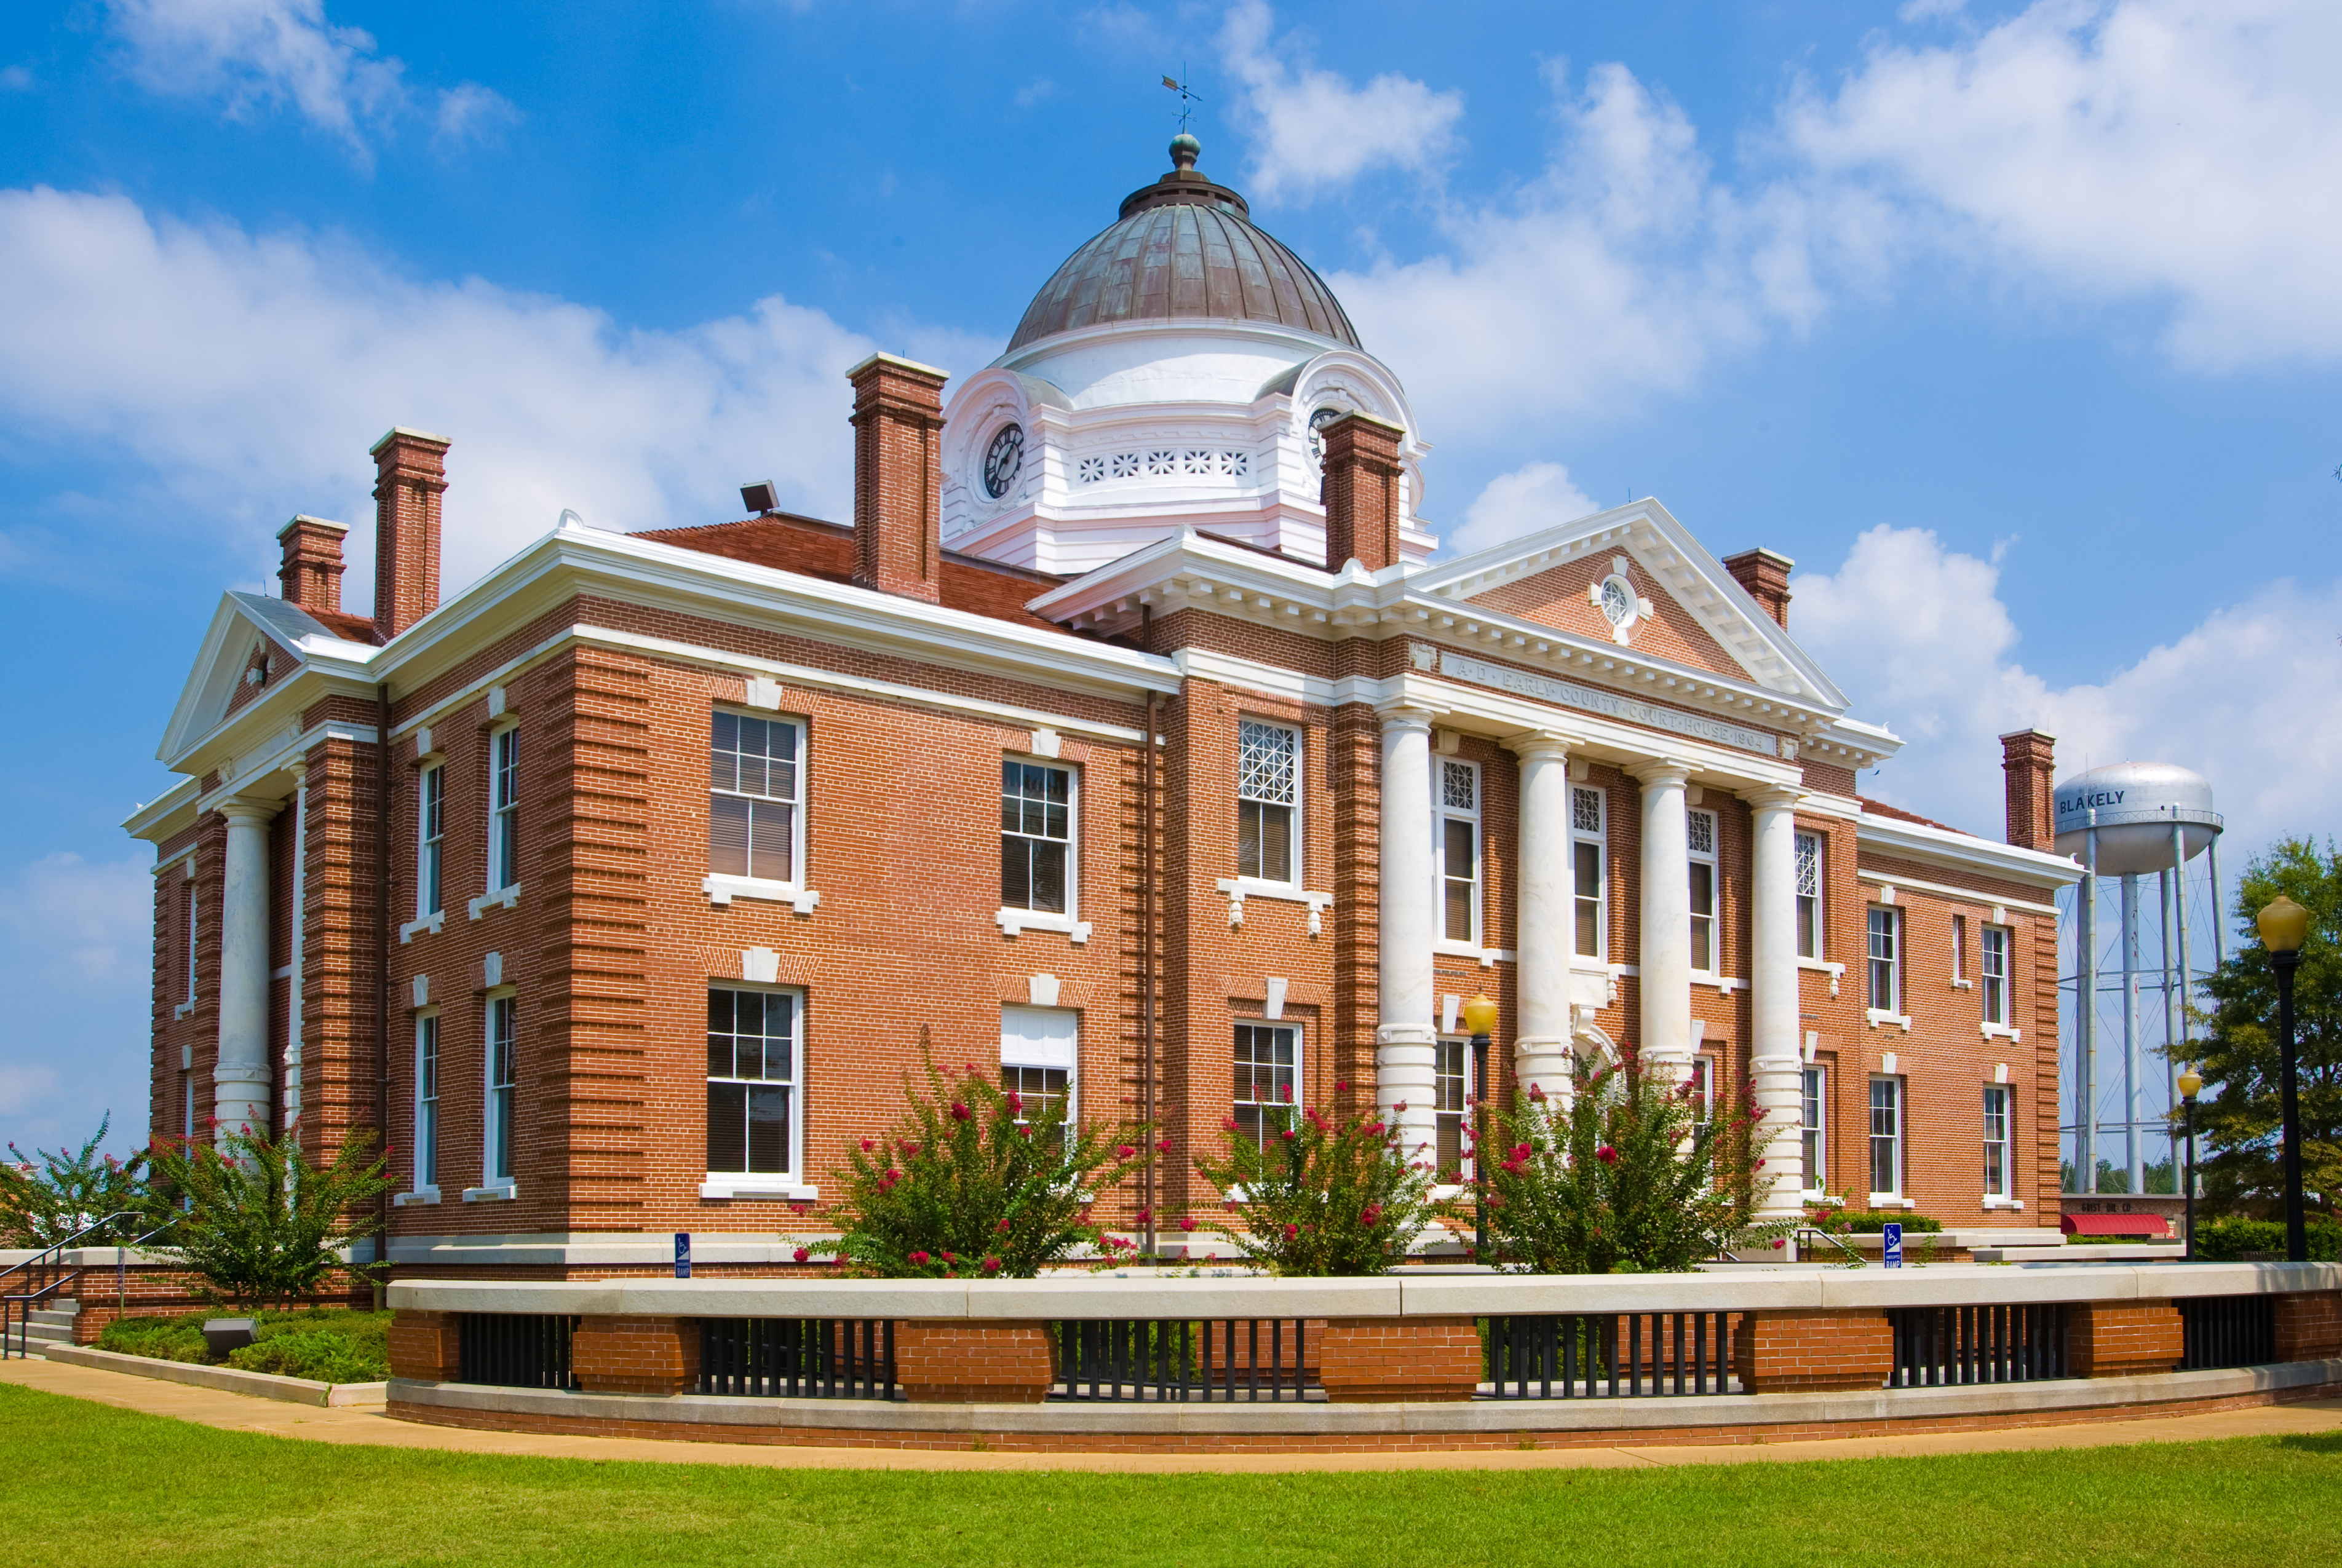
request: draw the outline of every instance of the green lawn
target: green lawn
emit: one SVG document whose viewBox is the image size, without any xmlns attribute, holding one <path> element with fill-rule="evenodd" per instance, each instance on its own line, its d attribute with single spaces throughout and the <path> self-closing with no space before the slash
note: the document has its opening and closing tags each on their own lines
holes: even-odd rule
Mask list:
<svg viewBox="0 0 2342 1568">
<path fill-rule="evenodd" d="M 2319 1564 L 2342 1552 L 2342 1435 L 2046 1453 L 1654 1470 L 1145 1476 L 806 1471 L 491 1457 L 318 1444 L 205 1428 L 0 1384 L 0 1513 L 17 1557 L 46 1565 L 405 1563 L 646 1564 L 856 1563 L 1172 1564 L 1446 1564 L 1913 1563 Z"/>
</svg>

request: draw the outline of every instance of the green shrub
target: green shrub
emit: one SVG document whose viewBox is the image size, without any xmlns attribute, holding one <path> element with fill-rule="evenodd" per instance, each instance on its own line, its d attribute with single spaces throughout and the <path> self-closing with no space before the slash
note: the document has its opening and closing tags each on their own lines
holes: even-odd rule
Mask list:
<svg viewBox="0 0 2342 1568">
<path fill-rule="evenodd" d="M 1941 1233 L 1945 1227 L 1939 1220 L 1921 1215 L 1874 1211 L 1829 1211 L 1814 1217 L 1814 1228 L 1831 1234 L 1881 1234 L 1886 1224 L 1891 1223 L 1901 1223 L 1906 1235 Z"/>
<path fill-rule="evenodd" d="M 1316 1111 L 1287 1104 L 1262 1111 L 1258 1141 L 1231 1115 L 1220 1123 L 1229 1148 L 1225 1160 L 1196 1159 L 1196 1169 L 1224 1193 L 1245 1194 L 1226 1207 L 1242 1214 L 1242 1223 L 1188 1216 L 1179 1222 L 1183 1232 L 1200 1228 L 1225 1236 L 1246 1261 L 1286 1277 L 1333 1277 L 1381 1274 L 1403 1262 L 1429 1221 L 1443 1212 L 1429 1197 L 1435 1177 L 1428 1160 L 1410 1161 L 1400 1145 L 1400 1127 L 1376 1112 L 1357 1112 L 1337 1125 Z"/>
<path fill-rule="evenodd" d="M 314 1307 L 301 1311 L 256 1313 L 255 1343 L 231 1353 L 225 1363 L 240 1369 L 337 1383 L 375 1382 L 388 1377 L 387 1333 L 393 1313 Z M 215 1312 L 182 1315 L 119 1318 L 102 1329 L 97 1348 L 154 1359 L 214 1364 L 201 1326 Z"/>
<path fill-rule="evenodd" d="M 2286 1228 L 2283 1222 L 2232 1217 L 2197 1223 L 2196 1237 L 2196 1256 L 2207 1261 L 2244 1261 L 2247 1253 L 2273 1254 L 2281 1259 L 2287 1251 Z M 2307 1253 L 2310 1261 L 2342 1262 L 2342 1223 L 2321 1216 L 2307 1220 Z"/>
<path fill-rule="evenodd" d="M 370 1151 L 371 1131 L 353 1127 L 329 1164 L 318 1164 L 300 1146 L 295 1129 L 274 1138 L 247 1129 L 223 1130 L 216 1144 L 192 1140 L 157 1140 L 153 1154 L 154 1184 L 158 1203 L 181 1203 L 185 1211 L 158 1249 L 199 1274 L 207 1298 L 243 1308 L 285 1303 L 314 1293 L 327 1275 L 345 1267 L 342 1250 L 378 1226 L 371 1203 L 390 1185 L 385 1158 Z"/>
<path fill-rule="evenodd" d="M 96 1346 L 103 1350 L 154 1359 L 201 1363 L 209 1361 L 207 1346 L 200 1331 L 205 1313 L 187 1316 L 161 1317 L 155 1316 L 121 1317 L 103 1326 Z"/>
</svg>

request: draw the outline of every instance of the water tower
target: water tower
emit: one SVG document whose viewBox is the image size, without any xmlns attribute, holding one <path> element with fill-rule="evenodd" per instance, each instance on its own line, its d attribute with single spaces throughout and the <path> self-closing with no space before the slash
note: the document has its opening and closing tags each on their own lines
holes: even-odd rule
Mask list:
<svg viewBox="0 0 2342 1568">
<path fill-rule="evenodd" d="M 2084 1193 L 2096 1191 L 2103 1116 L 2097 1084 L 2098 1013 L 2103 986 L 2097 918 L 2100 877 L 2119 878 L 2121 1039 L 2124 1079 L 2121 1117 L 2129 1193 L 2145 1191 L 2145 1128 L 2169 1129 L 2168 1115 L 2147 1116 L 2143 1104 L 2138 993 L 2142 972 L 2139 937 L 2139 880 L 2152 874 L 2157 880 L 2162 912 L 2158 956 L 2163 1005 L 2165 1110 L 2177 1104 L 2177 1058 L 2189 1055 L 2186 1012 L 2196 975 L 2189 956 L 2187 865 L 2199 855 L 2206 857 L 2215 966 L 2224 960 L 2217 844 L 2223 827 L 2207 779 L 2190 770 L 2168 764 L 2126 762 L 2093 769 L 2061 783 L 2054 790 L 2056 849 L 2078 859 L 2086 871 L 2076 896 L 2077 1047 L 2075 1063 L 2076 1176 Z"/>
</svg>

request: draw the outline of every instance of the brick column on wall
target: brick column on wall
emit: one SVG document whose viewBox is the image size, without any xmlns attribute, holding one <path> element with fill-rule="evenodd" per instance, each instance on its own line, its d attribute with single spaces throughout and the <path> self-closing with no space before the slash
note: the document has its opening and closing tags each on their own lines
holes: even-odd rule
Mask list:
<svg viewBox="0 0 2342 1568">
<path fill-rule="evenodd" d="M 911 1403 L 1040 1403 L 1046 1399 L 1056 1376 L 1056 1349 L 1046 1324 L 1037 1321 L 969 1321 L 898 1322 L 895 1342 L 896 1382 Z"/>
<path fill-rule="evenodd" d="M 1403 469 L 1398 454 L 1404 430 L 1363 414 L 1352 413 L 1332 421 L 1323 430 L 1323 496 L 1326 519 L 1326 570 L 1338 573 L 1354 558 L 1370 573 L 1389 566 L 1399 559 Z"/>
<path fill-rule="evenodd" d="M 571 1368 L 582 1393 L 673 1395 L 688 1391 L 698 1382 L 700 1353 L 699 1328 L 696 1319 L 661 1316 L 582 1316 L 571 1341 Z"/>
<path fill-rule="evenodd" d="M 2280 1363 L 2342 1358 L 2342 1291 L 2280 1294 L 2274 1298 L 2275 1356 Z"/>
<path fill-rule="evenodd" d="M 460 1345 L 457 1313 L 401 1309 L 395 1313 L 387 1336 L 391 1375 L 396 1378 L 430 1382 L 457 1381 L 460 1374 Z"/>
<path fill-rule="evenodd" d="M 2068 1369 L 2074 1376 L 2101 1378 L 2164 1373 L 2177 1369 L 2183 1353 L 2183 1326 L 2179 1312 L 2168 1300 L 2076 1303 L 2068 1307 Z"/>
<path fill-rule="evenodd" d="M 1456 1402 L 1472 1399 L 1481 1376 L 1483 1351 L 1473 1318 L 1420 1317 L 1416 1318 L 1337 1318 L 1326 1320 L 1318 1352 L 1321 1382 L 1330 1403 Z"/>
<path fill-rule="evenodd" d="M 935 603 L 940 601 L 940 436 L 945 372 L 889 355 L 876 353 L 846 372 L 855 392 L 855 582 L 859 585 Z M 1026 454 L 1026 462 L 1038 461 L 1038 451 Z"/>
<path fill-rule="evenodd" d="M 370 453 L 377 462 L 376 560 L 374 617 L 379 635 L 386 642 L 438 607 L 442 497 L 446 486 L 445 459 L 451 444 L 445 437 L 396 426 L 376 442 Z"/>
<path fill-rule="evenodd" d="M 1893 1329 L 1885 1313 L 1877 1311 L 1784 1311 L 1750 1313 L 1743 1318 L 1734 1348 L 1735 1372 L 1745 1392 L 1756 1393 L 1876 1390 L 1885 1385 L 1893 1365 Z"/>
</svg>

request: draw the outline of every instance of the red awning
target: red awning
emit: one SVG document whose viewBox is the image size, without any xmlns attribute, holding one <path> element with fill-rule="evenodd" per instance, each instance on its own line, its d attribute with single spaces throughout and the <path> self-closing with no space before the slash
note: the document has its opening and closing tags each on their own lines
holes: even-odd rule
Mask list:
<svg viewBox="0 0 2342 1568">
<path fill-rule="evenodd" d="M 2142 1236 L 2155 1238 L 2168 1238 L 2172 1233 L 2168 1222 L 2162 1215 L 2150 1213 L 2067 1213 L 2061 1216 L 2060 1228 L 2065 1234 L 2075 1235 Z"/>
</svg>

